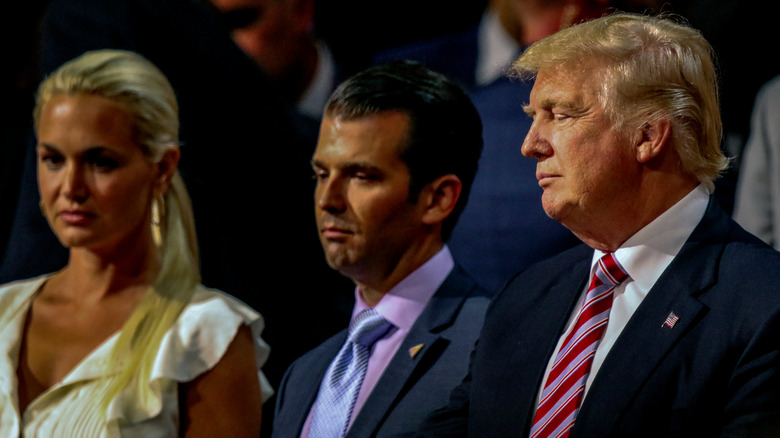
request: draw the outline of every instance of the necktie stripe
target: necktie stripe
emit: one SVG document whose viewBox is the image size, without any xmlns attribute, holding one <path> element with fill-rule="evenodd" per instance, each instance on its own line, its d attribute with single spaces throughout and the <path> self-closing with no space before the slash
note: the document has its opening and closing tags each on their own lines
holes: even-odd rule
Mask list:
<svg viewBox="0 0 780 438">
<path fill-rule="evenodd" d="M 556 406 L 561 404 L 560 400 L 562 399 L 568 398 L 568 394 L 581 390 L 580 383 L 583 383 L 583 379 L 582 375 L 577 375 L 572 373 L 565 378 L 556 388 L 556 398 L 547 397 L 544 404 L 540 403 L 539 407 L 537 411 L 539 417 L 544 417 L 552 411 L 556 410 Z M 588 358 L 586 357 L 580 365 L 584 364 Z"/>
<path fill-rule="evenodd" d="M 587 349 L 586 340 L 593 337 L 594 333 L 600 340 L 600 331 L 608 322 L 608 311 L 605 311 L 590 320 L 577 330 L 576 338 L 572 339 L 569 343 L 562 348 L 555 361 L 551 370 L 551 375 L 557 375 L 561 366 L 560 364 L 568 358 L 576 355 L 577 350 Z"/>
<path fill-rule="evenodd" d="M 564 398 L 554 405 L 552 409 L 545 414 L 540 420 L 539 424 L 533 426 L 538 429 L 532 431 L 531 438 L 541 437 L 546 437 L 551 435 L 550 428 L 554 426 L 557 431 L 569 418 L 573 424 L 574 417 L 574 411 L 575 403 L 584 389 L 579 387 L 571 390 L 564 394 Z M 564 421 L 552 421 L 561 417 Z"/>
<path fill-rule="evenodd" d="M 565 338 L 551 368 L 541 395 L 530 434 L 531 438 L 567 437 L 573 427 L 583 399 L 585 387 L 596 350 L 606 329 L 613 300 L 614 288 L 628 277 L 612 254 L 606 254 L 598 262 L 582 306 L 577 314 L 574 326 Z"/>
<path fill-rule="evenodd" d="M 611 305 L 611 298 L 614 287 L 611 287 L 602 291 L 594 289 L 595 295 L 587 300 L 578 314 L 577 318 L 578 320 L 582 319 L 586 325 L 592 318 L 600 316 L 605 313 L 607 319 Z M 564 342 L 564 345 L 570 345 L 572 339 L 576 336 L 579 331 L 578 330 L 574 330 L 568 334 L 568 335 Z"/>
<path fill-rule="evenodd" d="M 609 309 L 605 309 L 604 311 L 587 320 L 582 326 L 578 328 L 577 332 L 572 332 L 564 345 L 561 349 L 561 353 L 557 357 L 555 364 L 559 363 L 562 359 L 571 354 L 572 349 L 581 342 L 581 340 L 594 330 L 596 330 L 608 322 Z"/>
<path fill-rule="evenodd" d="M 557 391 L 559 387 L 566 382 L 568 377 L 572 375 L 582 366 L 588 362 L 595 353 L 595 349 L 586 349 L 572 359 L 572 362 L 565 367 L 556 377 L 554 380 L 547 379 L 550 383 L 546 386 L 544 394 L 548 396 L 543 397 L 539 404 L 540 407 L 543 407 L 545 400 L 549 399 L 549 394 Z"/>
</svg>

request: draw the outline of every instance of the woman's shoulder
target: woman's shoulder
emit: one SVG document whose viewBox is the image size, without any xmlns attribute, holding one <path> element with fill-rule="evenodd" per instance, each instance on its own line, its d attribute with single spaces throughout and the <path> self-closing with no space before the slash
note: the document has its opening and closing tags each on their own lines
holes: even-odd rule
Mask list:
<svg viewBox="0 0 780 438">
<path fill-rule="evenodd" d="M 274 393 L 259 369 L 268 357 L 269 348 L 260 336 L 263 326 L 262 317 L 252 309 L 224 292 L 199 285 L 190 301 L 185 307 L 174 324 L 167 330 L 157 350 L 148 381 L 154 397 L 144 400 L 135 399 L 136 392 L 131 391 L 123 392 L 114 404 L 114 408 L 109 414 L 109 420 L 137 424 L 152 418 L 160 418 L 161 409 L 169 409 L 170 395 L 163 388 L 169 388 L 171 383 L 180 384 L 191 382 L 216 366 L 224 356 L 242 326 L 248 326 L 253 336 L 257 362 L 258 374 L 265 400 Z"/>
<path fill-rule="evenodd" d="M 238 299 L 227 293 L 220 290 L 206 287 L 202 285 L 198 285 L 189 303 L 183 311 L 180 319 L 189 322 L 191 318 L 195 321 L 199 321 L 204 318 L 215 318 L 223 316 L 228 316 L 231 320 L 237 318 L 243 321 L 246 325 L 258 324 L 262 327 L 264 323 L 261 315 L 255 310 Z"/>
<path fill-rule="evenodd" d="M 27 301 L 35 294 L 52 274 L 47 274 L 38 277 L 22 280 L 15 281 L 7 284 L 0 285 L 0 321 L 2 321 L 9 315 L 14 313 L 24 306 Z"/>
<path fill-rule="evenodd" d="M 239 300 L 219 290 L 198 286 L 196 291 L 190 302 L 184 309 L 176 322 L 165 336 L 161 344 L 152 378 L 163 377 L 182 382 L 190 381 L 214 367 L 224 355 L 242 325 L 249 326 L 254 342 L 258 370 L 267 359 L 270 347 L 261 338 L 264 322 L 260 314 Z"/>
<path fill-rule="evenodd" d="M 212 365 L 218 361 L 242 325 L 248 325 L 259 335 L 263 328 L 263 321 L 261 315 L 248 306 L 224 292 L 199 285 L 191 299 L 165 337 L 162 352 L 171 351 L 189 356 L 195 354 L 199 356 L 197 362 L 208 363 Z"/>
<path fill-rule="evenodd" d="M 54 274 L 46 274 L 31 278 L 18 280 L 0 285 L 0 296 L 4 296 L 9 294 L 23 292 L 28 290 L 32 293 L 49 278 Z"/>
</svg>

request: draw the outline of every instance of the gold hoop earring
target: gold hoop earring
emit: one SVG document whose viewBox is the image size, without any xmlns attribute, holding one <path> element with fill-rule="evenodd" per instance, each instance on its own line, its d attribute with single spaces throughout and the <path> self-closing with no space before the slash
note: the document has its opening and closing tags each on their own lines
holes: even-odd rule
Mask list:
<svg viewBox="0 0 780 438">
<path fill-rule="evenodd" d="M 158 248 L 162 247 L 162 232 L 163 220 L 165 216 L 165 201 L 163 196 L 159 195 L 152 200 L 151 209 L 152 236 L 155 244 Z"/>
</svg>

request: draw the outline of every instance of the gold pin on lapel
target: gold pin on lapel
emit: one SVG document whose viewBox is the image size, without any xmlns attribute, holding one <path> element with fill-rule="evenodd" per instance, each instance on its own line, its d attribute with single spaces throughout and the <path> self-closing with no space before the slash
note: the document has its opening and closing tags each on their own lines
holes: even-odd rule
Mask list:
<svg viewBox="0 0 780 438">
<path fill-rule="evenodd" d="M 412 359 L 415 357 L 424 346 L 424 344 L 419 344 L 415 346 L 414 346 L 409 349 L 409 354 Z"/>
</svg>

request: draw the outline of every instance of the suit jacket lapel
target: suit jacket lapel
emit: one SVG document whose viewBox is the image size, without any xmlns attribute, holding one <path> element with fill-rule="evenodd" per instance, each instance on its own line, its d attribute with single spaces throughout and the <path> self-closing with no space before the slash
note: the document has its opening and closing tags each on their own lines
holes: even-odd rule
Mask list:
<svg viewBox="0 0 780 438">
<path fill-rule="evenodd" d="M 377 383 L 349 430 L 347 437 L 359 437 L 374 436 L 377 426 L 382 424 L 383 418 L 391 411 L 393 406 L 405 393 L 414 380 L 415 373 L 424 373 L 426 368 L 436 361 L 447 341 L 436 332 L 452 324 L 467 296 L 463 291 L 473 290 L 477 288 L 476 284 L 463 274 L 457 265 L 435 294 L 409 332 Z M 417 350 L 413 356 L 410 352 L 413 347 Z"/>
<path fill-rule="evenodd" d="M 680 338 L 685 335 L 687 327 L 697 319 L 705 307 L 696 297 L 715 282 L 719 256 L 724 247 L 729 225 L 728 218 L 712 198 L 704 217 L 672 263 L 662 275 L 632 316 L 607 356 L 586 397 L 578 417 L 599 420 L 576 422 L 572 434 L 576 436 L 608 436 L 623 414 L 627 410 L 654 370 Z M 671 311 L 679 317 L 673 327 L 663 324 Z"/>
<path fill-rule="evenodd" d="M 530 430 L 537 402 L 538 393 L 550 358 L 553 354 L 558 341 L 566 327 L 570 316 L 586 283 L 590 266 L 590 256 L 593 250 L 589 249 L 583 252 L 588 256 L 575 261 L 562 277 L 555 279 L 555 284 L 548 289 L 541 291 L 533 305 L 524 305 L 520 308 L 528 309 L 529 313 L 519 316 L 510 334 L 514 333 L 520 341 L 505 343 L 513 350 L 505 352 L 509 362 L 493 371 L 506 374 L 500 378 L 502 395 L 496 393 L 496 399 L 513 400 L 516 406 L 510 410 L 516 414 L 506 415 L 506 419 L 496 421 L 508 421 L 507 430 L 522 430 L 523 436 L 527 436 Z M 537 337 L 529 337 L 527 333 L 539 333 L 544 335 Z M 522 418 L 525 422 L 516 422 Z"/>
</svg>

